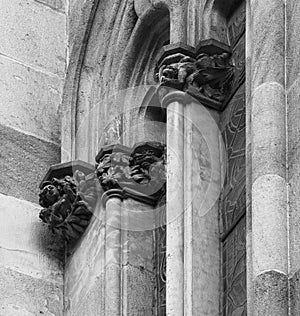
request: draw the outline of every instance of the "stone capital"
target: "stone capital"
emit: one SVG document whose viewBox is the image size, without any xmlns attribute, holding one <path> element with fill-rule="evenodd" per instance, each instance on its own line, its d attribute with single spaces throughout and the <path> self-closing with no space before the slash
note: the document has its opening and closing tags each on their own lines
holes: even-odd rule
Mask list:
<svg viewBox="0 0 300 316">
<path fill-rule="evenodd" d="M 215 40 L 211 39 L 209 40 L 201 41 L 196 48 L 181 43 L 164 46 L 161 53 L 157 66 L 159 70 L 158 76 L 160 87 L 157 92 L 160 99 L 163 100 L 167 95 L 172 94 L 172 90 L 176 90 L 184 92 L 195 98 L 203 105 L 218 110 L 222 110 L 230 96 L 230 92 L 234 74 L 234 67 L 231 62 L 231 50 L 229 46 Z"/>
<path fill-rule="evenodd" d="M 165 146 L 160 143 L 154 142 L 144 142 L 137 144 L 131 148 L 123 146 L 119 144 L 107 146 L 102 148 L 96 158 L 96 174 L 105 193 L 102 198 L 103 204 L 111 197 L 117 197 L 121 199 L 130 197 L 148 204 L 155 204 L 162 193 L 165 189 Z"/>
</svg>

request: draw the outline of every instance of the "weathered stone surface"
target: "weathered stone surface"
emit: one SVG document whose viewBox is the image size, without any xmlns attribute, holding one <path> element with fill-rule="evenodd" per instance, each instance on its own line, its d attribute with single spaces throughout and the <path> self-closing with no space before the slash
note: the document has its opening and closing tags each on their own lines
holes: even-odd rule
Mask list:
<svg viewBox="0 0 300 316">
<path fill-rule="evenodd" d="M 143 269 L 134 267 L 131 265 L 123 266 L 124 282 L 122 285 L 123 289 L 123 315 L 138 316 L 142 315 L 145 316 L 150 316 L 154 315 L 153 307 L 154 305 L 153 299 L 154 299 L 153 293 L 154 295 L 153 289 L 155 285 L 154 280 L 154 275 Z"/>
<path fill-rule="evenodd" d="M 283 86 L 275 82 L 276 83 L 265 83 L 253 91 L 252 112 L 251 116 L 252 124 L 252 180 L 254 181 L 260 176 L 264 174 L 277 174 L 282 177 L 285 177 L 286 170 L 285 161 L 286 150 L 285 129 L 285 94 Z"/>
<path fill-rule="evenodd" d="M 0 53 L 26 64 L 31 65 L 40 69 L 48 71 L 63 77 L 65 72 L 66 58 L 66 16 L 55 11 L 46 6 L 41 5 L 31 0 L 24 1 L 22 0 L 1 0 L 0 11 L 2 12 L 0 20 L 0 28 L 4 30 L 10 30 L 7 32 L 1 32 L 0 37 L 1 46 Z"/>
<path fill-rule="evenodd" d="M 61 102 L 61 97 L 63 84 L 63 80 L 55 76 L 54 77 L 6 58 L 0 55 L 0 65 L 2 70 L 1 74 L 0 87 L 1 106 L 0 107 L 0 123 L 21 130 L 31 133 L 39 137 L 58 143 L 60 142 L 60 116 L 59 109 Z"/>
<path fill-rule="evenodd" d="M 65 12 L 66 6 L 66 4 L 67 0 L 33 0 L 35 1 L 42 4 L 46 5 L 55 10 L 57 10 L 61 12 Z"/>
<path fill-rule="evenodd" d="M 300 166 L 299 162 L 300 150 L 300 109 L 299 105 L 300 101 L 300 80 L 296 79 L 290 88 L 287 95 L 288 109 L 288 125 L 287 123 L 288 131 L 288 157 L 289 167 L 288 171 L 289 191 L 289 205 L 290 217 L 289 221 L 290 225 L 289 229 L 290 245 L 290 261 L 291 273 L 297 272 L 300 268 L 300 215 L 299 211 L 300 207 Z"/>
<path fill-rule="evenodd" d="M 287 273 L 288 262 L 287 231 L 286 180 L 277 175 L 272 175 L 270 174 L 259 177 L 252 185 L 252 261 L 253 274 L 255 276 L 267 270 L 275 270 Z"/>
<path fill-rule="evenodd" d="M 42 225 L 38 218 L 38 213 L 40 209 L 37 205 L 10 197 L 0 195 L 0 305 L 0 315 L 7 316 L 17 315 L 24 316 L 37 315 L 41 314 L 58 316 L 62 314 L 63 303 L 62 299 L 63 291 L 63 265 L 61 259 L 63 249 L 63 245 L 50 235 L 45 226 Z"/>
<path fill-rule="evenodd" d="M 286 50 L 287 54 L 287 77 L 286 75 L 287 83 L 288 90 L 294 83 L 298 78 L 300 71 L 300 64 L 298 58 L 300 43 L 299 31 L 300 23 L 299 17 L 300 13 L 300 5 L 299 1 L 295 0 L 291 0 L 286 2 L 286 14 L 287 12 L 286 18 L 287 32 L 286 30 L 287 38 L 287 46 Z"/>
<path fill-rule="evenodd" d="M 290 307 L 291 305 L 290 315 L 297 315 L 298 312 L 299 314 L 300 306 L 300 272 L 299 270 L 293 274 L 290 278 L 289 280 L 290 288 L 289 287 L 290 293 Z"/>
<path fill-rule="evenodd" d="M 105 315 L 104 304 L 104 283 L 105 283 L 103 275 L 99 275 L 94 281 L 89 284 L 90 288 L 88 292 L 83 295 L 79 301 L 75 301 L 71 296 L 66 296 L 65 309 L 65 316 L 72 316 L 95 315 Z"/>
<path fill-rule="evenodd" d="M 39 279 L 34 278 L 24 274 L 5 268 L 0 267 L 0 315 L 7 316 L 11 315 L 30 316 L 43 314 L 49 316 L 63 316 L 62 285 L 56 284 Z"/>
<path fill-rule="evenodd" d="M 37 205 L 0 194 L 0 267 L 5 267 L 31 277 L 45 281 L 54 283 L 61 286 L 63 282 L 63 269 L 62 258 L 64 245 L 57 240 L 38 219 L 38 214 L 41 209 Z"/>
<path fill-rule="evenodd" d="M 284 20 L 284 3 L 280 0 L 268 0 L 264 1 L 258 0 L 251 0 L 251 18 L 250 25 L 252 52 L 251 76 L 252 88 L 255 88 L 264 82 L 270 82 L 274 81 L 283 84 L 284 82 L 284 44 L 285 34 L 284 29 L 285 25 Z"/>
<path fill-rule="evenodd" d="M 38 194 L 39 190 L 38 186 L 49 166 L 56 163 L 60 162 L 60 148 L 57 146 L 28 135 L 19 132 L 6 126 L 0 125 L 0 146 L 2 151 L 0 157 L 0 169 L 2 170 L 2 174 L 0 182 L 0 192 L 6 194 L 12 195 L 19 198 L 25 199 L 29 201 L 38 202 Z"/>
<path fill-rule="evenodd" d="M 254 284 L 254 293 L 255 297 L 254 302 L 254 316 L 288 316 L 288 299 L 287 301 L 288 293 L 288 280 L 286 275 L 279 273 L 275 271 L 268 271 L 256 277 Z"/>
</svg>

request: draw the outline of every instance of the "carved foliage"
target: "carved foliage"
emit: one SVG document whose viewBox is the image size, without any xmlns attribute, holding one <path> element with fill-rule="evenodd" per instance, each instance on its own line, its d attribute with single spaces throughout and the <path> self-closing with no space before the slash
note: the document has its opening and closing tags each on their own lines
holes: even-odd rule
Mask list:
<svg viewBox="0 0 300 316">
<path fill-rule="evenodd" d="M 117 146 L 104 148 L 97 157 L 96 173 L 101 185 L 104 190 L 115 189 L 130 189 L 147 196 L 153 196 L 160 194 L 164 187 L 166 174 L 165 173 L 165 151 L 164 146 L 159 143 L 150 142 L 141 144 L 132 149 L 122 146 Z"/>
<path fill-rule="evenodd" d="M 231 61 L 230 55 L 227 51 L 222 53 L 210 55 L 206 53 L 200 53 L 196 59 L 189 56 L 183 56 L 178 62 L 160 66 L 159 75 L 160 84 L 174 88 L 186 91 L 196 97 L 203 97 L 221 103 L 225 100 L 227 95 L 230 90 L 230 84 L 233 77 L 233 68 Z M 174 57 L 170 56 L 170 60 L 176 60 L 174 53 Z"/>
<path fill-rule="evenodd" d="M 52 231 L 61 235 L 68 241 L 78 239 L 88 225 L 92 215 L 93 210 L 97 201 L 98 194 L 97 183 L 97 178 L 92 174 L 87 176 L 81 171 L 77 170 L 72 177 L 70 176 L 66 176 L 61 179 L 54 178 L 50 181 L 43 182 L 41 186 L 41 191 L 39 195 L 39 203 L 43 208 L 40 213 L 40 219 L 47 224 Z"/>
</svg>

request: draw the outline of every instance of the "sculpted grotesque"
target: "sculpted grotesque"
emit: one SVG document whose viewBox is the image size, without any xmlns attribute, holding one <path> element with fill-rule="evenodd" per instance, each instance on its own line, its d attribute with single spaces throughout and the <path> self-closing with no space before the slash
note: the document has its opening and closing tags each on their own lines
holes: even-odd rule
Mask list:
<svg viewBox="0 0 300 316">
<path fill-rule="evenodd" d="M 220 102 L 224 101 L 227 91 L 230 87 L 230 82 L 233 76 L 233 67 L 230 62 L 230 53 L 225 52 L 221 54 L 208 55 L 204 53 L 200 54 L 196 59 L 186 56 L 182 57 L 179 62 L 161 66 L 158 74 L 159 78 L 160 84 L 164 86 L 168 86 L 189 92 L 197 97 L 202 95 L 207 98 Z M 175 54 L 172 59 L 178 58 L 179 57 Z"/>
<path fill-rule="evenodd" d="M 62 179 L 53 178 L 52 181 L 46 181 L 42 184 L 41 191 L 39 195 L 39 203 L 43 208 L 40 213 L 41 220 L 46 223 L 53 232 L 62 235 L 67 241 L 78 238 L 80 234 L 84 231 L 89 222 L 98 196 L 97 191 L 96 178 L 93 174 L 86 176 L 80 171 L 75 171 L 73 177 L 66 176 Z"/>
</svg>

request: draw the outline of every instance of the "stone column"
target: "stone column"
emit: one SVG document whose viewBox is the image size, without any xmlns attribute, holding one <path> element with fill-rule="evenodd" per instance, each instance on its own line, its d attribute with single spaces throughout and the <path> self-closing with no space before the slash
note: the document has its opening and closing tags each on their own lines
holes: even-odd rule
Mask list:
<svg viewBox="0 0 300 316">
<path fill-rule="evenodd" d="M 220 279 L 219 272 L 220 263 L 219 252 L 218 223 L 218 199 L 221 185 L 220 170 L 219 131 L 217 124 L 203 105 L 182 91 L 170 90 L 162 100 L 162 104 L 167 110 L 167 204 L 166 208 L 167 214 L 167 242 L 166 295 L 167 315 L 201 315 L 207 313 L 214 315 L 218 314 L 219 310 L 218 304 L 213 303 L 219 300 Z"/>
<path fill-rule="evenodd" d="M 166 242 L 167 246 L 166 263 L 166 293 L 167 315 L 183 315 L 184 307 L 184 252 L 183 248 L 184 228 L 183 216 L 184 212 L 184 117 L 185 93 L 181 91 L 172 91 L 165 96 L 162 102 L 163 107 L 167 108 L 167 199 L 166 215 L 167 227 L 167 235 Z"/>
<path fill-rule="evenodd" d="M 253 315 L 288 315 L 288 253 L 287 220 L 286 143 L 286 113 L 285 90 L 285 52 L 284 48 L 285 38 L 285 21 L 284 2 L 280 0 L 250 0 L 247 39 L 247 57 L 248 85 L 250 85 L 250 96 L 248 90 L 248 102 L 247 107 L 251 107 L 251 111 L 247 111 L 248 121 L 251 125 L 247 135 L 247 143 L 252 149 L 247 151 L 247 175 L 251 177 L 251 197 L 252 208 L 251 221 L 248 225 L 248 250 L 251 254 L 248 258 L 248 307 L 248 314 Z"/>
<path fill-rule="evenodd" d="M 105 238 L 105 316 L 110 316 L 121 315 L 121 221 L 122 196 L 122 191 L 117 189 L 106 191 L 102 198 L 105 208 L 105 225 L 106 229 Z"/>
</svg>

